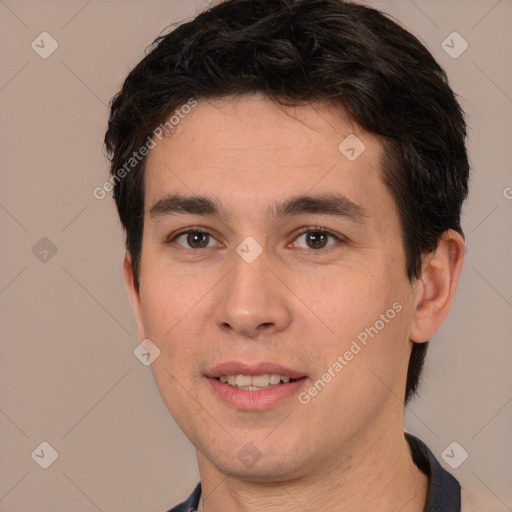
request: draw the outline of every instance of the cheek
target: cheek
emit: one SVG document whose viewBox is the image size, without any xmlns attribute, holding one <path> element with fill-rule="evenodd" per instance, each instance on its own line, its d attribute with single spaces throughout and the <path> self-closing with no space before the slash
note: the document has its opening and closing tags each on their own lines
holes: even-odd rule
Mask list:
<svg viewBox="0 0 512 512">
<path fill-rule="evenodd" d="M 210 287 L 209 278 L 204 276 L 195 278 L 186 277 L 179 268 L 162 255 L 153 254 L 148 250 L 144 263 L 144 270 L 140 284 L 141 312 L 143 321 L 148 337 L 163 340 L 173 336 L 175 332 L 182 328 L 188 315 L 193 314 Z"/>
<path fill-rule="evenodd" d="M 334 271 L 329 271 L 328 275 L 314 279 L 305 279 L 296 283 L 300 296 L 306 297 L 305 301 L 326 329 L 326 336 L 322 338 L 324 346 L 331 346 L 337 349 L 346 342 L 353 339 L 366 328 L 370 327 L 379 319 L 379 315 L 385 313 L 397 299 L 398 293 L 395 293 L 389 277 L 377 268 L 372 269 L 363 263 L 341 266 Z"/>
<path fill-rule="evenodd" d="M 330 276 L 328 280 L 304 283 L 303 293 L 307 296 L 321 322 L 319 327 L 312 326 L 311 336 L 316 340 L 310 347 L 310 360 L 317 360 L 315 379 L 330 378 L 324 374 L 330 370 L 336 375 L 329 387 L 332 392 L 333 407 L 341 396 L 347 405 L 360 403 L 362 399 L 372 401 L 382 393 L 401 385 L 398 381 L 406 370 L 410 347 L 407 336 L 411 318 L 411 311 L 406 278 L 402 278 L 396 269 L 393 274 L 384 271 L 384 266 L 374 268 L 370 272 L 363 264 L 359 267 L 353 266 Z M 323 334 L 318 336 L 320 329 Z"/>
</svg>

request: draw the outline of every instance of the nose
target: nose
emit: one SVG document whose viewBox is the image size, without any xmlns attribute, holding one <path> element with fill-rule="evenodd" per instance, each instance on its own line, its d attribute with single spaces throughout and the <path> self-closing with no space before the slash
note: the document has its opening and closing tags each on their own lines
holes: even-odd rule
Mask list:
<svg viewBox="0 0 512 512">
<path fill-rule="evenodd" d="M 223 285 L 218 291 L 218 302 L 214 315 L 215 322 L 221 330 L 249 338 L 256 338 L 277 333 L 284 330 L 291 324 L 291 308 L 286 286 L 276 277 L 277 269 L 270 269 L 270 263 L 264 252 L 255 261 L 248 263 L 236 254 L 233 255 L 233 268 L 223 281 Z"/>
</svg>

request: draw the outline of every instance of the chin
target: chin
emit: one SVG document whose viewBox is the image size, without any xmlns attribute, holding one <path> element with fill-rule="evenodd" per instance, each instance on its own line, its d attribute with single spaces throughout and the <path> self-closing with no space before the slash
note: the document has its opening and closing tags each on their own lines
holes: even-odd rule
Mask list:
<svg viewBox="0 0 512 512">
<path fill-rule="evenodd" d="M 234 439 L 225 447 L 225 451 L 211 450 L 212 444 L 208 443 L 208 448 L 201 451 L 202 455 L 222 473 L 243 480 L 258 482 L 270 482 L 290 480 L 299 476 L 307 465 L 305 461 L 301 463 L 297 458 L 297 447 L 299 443 L 295 443 L 295 448 L 291 449 L 284 446 L 280 440 L 276 440 L 276 444 L 272 444 L 262 436 L 261 442 L 254 436 L 252 441 L 243 441 L 239 439 Z"/>
<path fill-rule="evenodd" d="M 282 482 L 293 479 L 299 476 L 299 471 L 291 468 L 289 463 L 285 466 L 279 461 L 270 461 L 261 459 L 252 466 L 247 468 L 243 463 L 233 463 L 233 461 L 224 461 L 227 463 L 218 465 L 217 469 L 223 473 L 230 476 L 241 480 L 253 482 L 262 482 L 274 483 L 277 481 Z"/>
</svg>

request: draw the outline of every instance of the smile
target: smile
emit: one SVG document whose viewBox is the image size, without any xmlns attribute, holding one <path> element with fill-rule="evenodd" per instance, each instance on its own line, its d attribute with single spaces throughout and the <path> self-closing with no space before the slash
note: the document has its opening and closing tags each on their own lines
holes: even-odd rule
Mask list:
<svg viewBox="0 0 512 512">
<path fill-rule="evenodd" d="M 270 362 L 253 362 L 229 361 L 217 365 L 207 370 L 205 376 L 215 397 L 225 404 L 238 410 L 259 411 L 270 409 L 298 394 L 306 384 L 308 377 L 301 371 Z"/>
<path fill-rule="evenodd" d="M 237 375 L 221 375 L 218 379 L 221 383 L 225 383 L 232 387 L 239 389 L 251 391 L 256 391 L 273 387 L 278 386 L 284 383 L 294 382 L 295 380 L 285 375 L 275 374 L 247 375 L 239 374 Z"/>
</svg>

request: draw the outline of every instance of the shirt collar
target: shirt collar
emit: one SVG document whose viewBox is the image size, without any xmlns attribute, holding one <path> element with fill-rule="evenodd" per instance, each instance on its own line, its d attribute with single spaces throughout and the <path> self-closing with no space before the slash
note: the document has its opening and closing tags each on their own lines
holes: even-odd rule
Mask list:
<svg viewBox="0 0 512 512">
<path fill-rule="evenodd" d="M 460 512 L 461 508 L 461 500 L 460 495 L 461 491 L 459 482 L 449 473 L 443 468 L 426 444 L 416 437 L 405 432 L 405 437 L 409 444 L 413 460 L 420 470 L 424 472 L 429 478 L 429 489 L 427 497 L 427 503 L 424 512 Z"/>
</svg>

